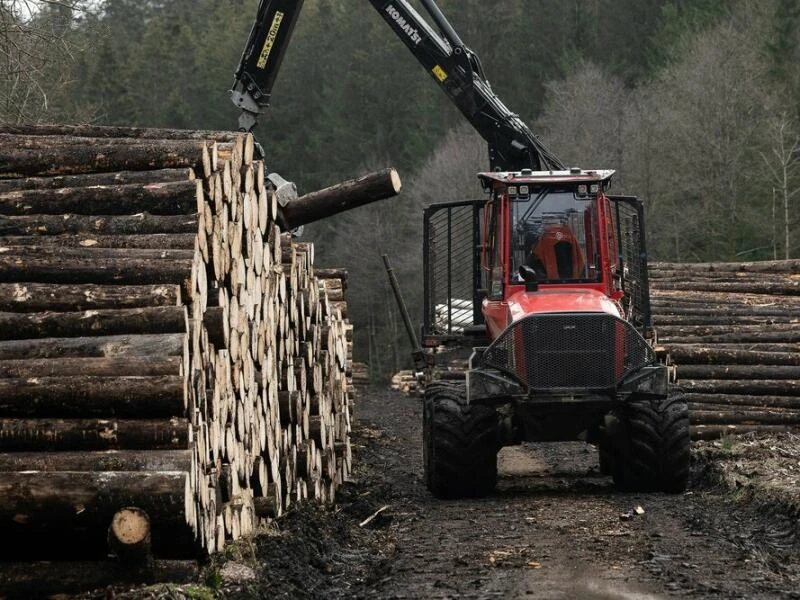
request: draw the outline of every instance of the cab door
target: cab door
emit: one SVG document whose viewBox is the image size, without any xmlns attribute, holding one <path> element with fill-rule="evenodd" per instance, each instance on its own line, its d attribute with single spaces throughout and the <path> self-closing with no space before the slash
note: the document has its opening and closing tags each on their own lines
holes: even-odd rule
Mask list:
<svg viewBox="0 0 800 600">
<path fill-rule="evenodd" d="M 508 246 L 506 237 L 508 214 L 508 198 L 500 191 L 496 191 L 493 198 L 487 205 L 484 213 L 483 236 L 481 259 L 482 286 L 487 290 L 487 295 L 483 303 L 483 313 L 489 335 L 492 340 L 503 331 L 509 322 L 508 311 L 508 305 L 504 297 L 507 284 Z"/>
</svg>

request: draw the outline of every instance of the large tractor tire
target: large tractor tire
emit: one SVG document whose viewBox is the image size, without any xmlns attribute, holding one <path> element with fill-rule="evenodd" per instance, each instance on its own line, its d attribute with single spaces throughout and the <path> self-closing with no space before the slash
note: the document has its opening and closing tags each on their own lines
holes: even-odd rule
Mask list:
<svg viewBox="0 0 800 600">
<path fill-rule="evenodd" d="M 497 414 L 492 407 L 466 404 L 465 385 L 437 383 L 426 388 L 423 416 L 423 446 L 425 479 L 427 488 L 438 498 L 453 498 L 480 497 L 490 494 L 495 488 L 497 476 L 498 428 Z"/>
<path fill-rule="evenodd" d="M 626 439 L 618 446 L 613 461 L 613 475 L 616 486 L 623 491 L 680 493 L 687 487 L 690 465 L 690 433 L 688 407 L 681 394 L 674 394 L 665 399 L 631 399 L 626 407 L 625 416 Z"/>
</svg>

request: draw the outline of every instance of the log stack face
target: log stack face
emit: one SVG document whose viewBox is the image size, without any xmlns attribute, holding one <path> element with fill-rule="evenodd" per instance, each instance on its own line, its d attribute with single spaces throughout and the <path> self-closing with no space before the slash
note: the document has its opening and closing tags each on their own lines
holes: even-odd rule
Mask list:
<svg viewBox="0 0 800 600">
<path fill-rule="evenodd" d="M 793 429 L 800 426 L 800 260 L 744 263 L 655 263 L 650 266 L 651 293 L 655 325 L 661 345 L 668 350 L 677 366 L 678 385 L 685 390 L 690 409 L 693 438 L 712 438 L 728 433 Z"/>
<path fill-rule="evenodd" d="M 343 315 L 346 274 L 338 270 L 314 272 L 314 245 L 294 241 L 277 227 L 277 201 L 265 182 L 263 162 L 253 159 L 253 138 L 243 134 L 140 129 L 35 127 L 0 132 L 0 515 L 1 559 L 101 558 L 109 552 L 109 526 L 120 509 L 144 511 L 150 528 L 147 544 L 159 558 L 184 558 L 218 551 L 230 540 L 253 531 L 260 518 L 278 516 L 292 503 L 310 498 L 328 503 L 351 468 L 349 439 L 352 389 L 348 381 L 352 332 Z"/>
</svg>

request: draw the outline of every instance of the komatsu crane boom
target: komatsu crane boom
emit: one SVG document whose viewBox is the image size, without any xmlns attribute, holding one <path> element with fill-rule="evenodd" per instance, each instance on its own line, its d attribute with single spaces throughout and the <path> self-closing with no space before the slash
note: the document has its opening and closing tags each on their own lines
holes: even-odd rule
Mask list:
<svg viewBox="0 0 800 600">
<path fill-rule="evenodd" d="M 528 168 L 537 171 L 561 170 L 565 167 L 532 132 L 519 116 L 510 111 L 493 91 L 485 75 L 478 56 L 466 46 L 433 0 L 419 0 L 430 17 L 430 23 L 405 0 L 368 0 L 394 32 L 488 144 L 490 169 L 494 171 L 517 171 Z M 269 105 L 272 89 L 303 4 L 303 0 L 261 0 L 255 21 L 236 73 L 232 93 L 232 101 L 243 110 L 238 123 L 241 130 L 250 132 L 256 124 L 258 115 Z"/>
</svg>

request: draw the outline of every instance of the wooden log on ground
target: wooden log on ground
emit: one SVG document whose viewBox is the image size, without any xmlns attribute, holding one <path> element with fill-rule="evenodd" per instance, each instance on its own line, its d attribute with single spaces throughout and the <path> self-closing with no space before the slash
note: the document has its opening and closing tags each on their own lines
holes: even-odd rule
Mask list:
<svg viewBox="0 0 800 600">
<path fill-rule="evenodd" d="M 74 214 L 52 215 L 43 214 L 14 216 L 0 215 L 0 235 L 18 236 L 31 235 L 41 236 L 67 234 L 130 235 L 159 234 L 196 234 L 198 230 L 198 218 L 196 214 L 154 215 L 144 212 L 137 212 L 136 214 L 122 215 L 78 215 Z"/>
<path fill-rule="evenodd" d="M 777 260 L 775 261 L 734 262 L 677 263 L 663 262 L 653 262 L 649 264 L 649 268 L 655 270 L 669 270 L 674 271 L 678 270 L 685 273 L 695 271 L 713 271 L 726 272 L 731 271 L 752 272 L 756 273 L 761 272 L 774 273 L 778 272 L 791 273 L 796 273 L 800 272 L 800 260 Z"/>
<path fill-rule="evenodd" d="M 763 379 L 745 380 L 719 379 L 715 380 L 679 380 L 679 386 L 687 392 L 710 393 L 721 393 L 786 396 L 800 396 L 800 380 L 767 380 Z"/>
<path fill-rule="evenodd" d="M 56 358 L 64 356 L 79 357 L 164 356 L 183 356 L 187 339 L 185 334 L 110 336 L 75 338 L 49 338 L 29 340 L 0 341 L 0 360 L 14 359 L 19 360 L 33 358 Z"/>
<path fill-rule="evenodd" d="M 151 558 L 151 526 L 149 517 L 145 511 L 137 507 L 126 507 L 115 512 L 109 527 L 107 539 L 110 551 L 124 564 L 143 564 Z"/>
<path fill-rule="evenodd" d="M 75 337 L 134 334 L 177 333 L 184 333 L 188 331 L 188 324 L 186 308 L 181 306 L 122 309 L 105 309 L 76 312 L 46 312 L 34 313 L 0 312 L 0 340 L 17 339 L 15 340 L 49 337 Z"/>
<path fill-rule="evenodd" d="M 19 136 L 67 136 L 71 138 L 131 138 L 161 140 L 187 140 L 231 142 L 245 135 L 241 132 L 227 131 L 179 129 L 136 127 L 120 126 L 45 124 L 28 125 L 4 124 L 0 127 L 0 134 L 11 134 Z"/>
<path fill-rule="evenodd" d="M 184 368 L 182 357 L 172 356 L 163 357 L 70 357 L 18 360 L 0 360 L 0 378 L 29 378 L 83 376 L 128 377 L 181 376 Z"/>
<path fill-rule="evenodd" d="M 785 296 L 775 297 L 758 293 L 748 292 L 733 294 L 723 291 L 701 291 L 689 289 L 665 289 L 655 286 L 652 290 L 652 298 L 654 302 L 670 303 L 679 306 L 702 306 L 712 304 L 716 304 L 737 307 L 744 307 L 751 306 L 755 307 L 796 306 L 800 303 L 800 298 L 793 296 Z"/>
<path fill-rule="evenodd" d="M 104 588 L 113 585 L 132 585 L 164 583 L 177 584 L 187 584 L 200 582 L 200 569 L 196 560 L 157 560 L 147 565 L 134 567 L 109 560 L 81 561 L 66 561 L 12 562 L 0 562 L 0 593 L 4 598 L 26 600 L 33 598 L 48 598 L 66 594 L 77 594 Z"/>
<path fill-rule="evenodd" d="M 121 185 L 138 183 L 142 184 L 184 181 L 195 180 L 194 170 L 187 168 L 180 169 L 165 169 L 142 171 L 126 171 L 106 173 L 95 173 L 50 177 L 32 177 L 0 180 L 0 194 L 11 191 L 40 189 L 79 188 L 101 185 Z"/>
<path fill-rule="evenodd" d="M 193 536 L 186 520 L 186 498 L 188 474 L 181 472 L 161 473 L 127 472 L 71 472 L 67 473 L 41 472 L 4 473 L 0 479 L 0 531 L 5 542 L 0 550 L 0 555 L 24 557 L 33 549 L 41 556 L 66 558 L 80 555 L 102 557 L 107 554 L 107 529 L 114 515 L 121 507 L 137 506 L 149 514 L 153 524 L 152 535 L 153 549 L 163 557 L 191 549 Z M 33 545 L 42 543 L 49 547 L 36 549 Z"/>
<path fill-rule="evenodd" d="M 97 309 L 125 309 L 162 306 L 176 306 L 181 304 L 181 286 L 168 284 L 129 286 L 86 284 L 79 285 L 20 282 L 18 283 L 0 283 L 0 311 L 17 312 L 71 311 Z"/>
<path fill-rule="evenodd" d="M 389 168 L 310 193 L 296 199 L 280 209 L 285 231 L 373 202 L 396 196 L 401 188 L 401 182 L 396 170 Z"/>
<path fill-rule="evenodd" d="M 184 449 L 188 447 L 188 424 L 185 419 L 176 418 L 156 420 L 136 419 L 13 419 L 1 418 L 0 423 L 0 452 L 23 452 L 124 449 L 135 450 L 165 450 Z"/>
<path fill-rule="evenodd" d="M 186 385 L 184 376 L 130 377 L 85 376 L 79 373 L 64 377 L 6 378 L 0 379 L 0 415 L 20 417 L 102 417 L 143 418 L 176 417 L 184 413 Z"/>
<path fill-rule="evenodd" d="M 183 449 L 181 450 L 125 450 L 41 452 L 20 452 L 0 453 L 0 472 L 17 471 L 66 472 L 139 471 L 160 472 L 189 471 L 192 463 L 191 450 Z"/>
<path fill-rule="evenodd" d="M 8 192 L 0 194 L 0 214 L 11 215 L 50 214 L 123 215 L 145 212 L 156 215 L 192 214 L 197 211 L 197 182 L 187 180 L 176 182 L 96 186 L 85 188 L 39 189 Z"/>
<path fill-rule="evenodd" d="M 768 352 L 751 350 L 740 347 L 736 349 L 722 348 L 697 344 L 693 345 L 674 344 L 663 344 L 668 350 L 674 361 L 680 366 L 684 364 L 727 364 L 800 365 L 800 354 L 793 352 Z"/>
<path fill-rule="evenodd" d="M 713 440 L 732 435 L 753 433 L 766 434 L 772 434 L 795 431 L 796 426 L 776 425 L 712 425 L 692 426 L 690 429 L 691 440 Z"/>
<path fill-rule="evenodd" d="M 783 379 L 793 379 L 800 380 L 800 366 L 788 365 L 687 365 L 679 365 L 677 369 L 678 379 L 770 379 L 774 380 Z"/>
<path fill-rule="evenodd" d="M 0 177 L 73 175 L 77 174 L 131 170 L 148 170 L 168 168 L 194 168 L 201 167 L 203 141 L 185 140 L 126 140 L 122 138 L 75 138 L 70 145 L 61 146 L 55 145 L 46 146 L 41 138 L 8 135 L 4 135 L 0 147 Z"/>
<path fill-rule="evenodd" d="M 779 295 L 786 295 L 793 296 L 800 295 L 800 281 L 790 282 L 748 282 L 744 283 L 730 282 L 720 282 L 710 281 L 706 282 L 694 281 L 670 281 L 658 283 L 658 288 L 664 290 L 683 290 L 717 292 L 723 292 L 729 294 L 741 293 Z"/>
<path fill-rule="evenodd" d="M 343 283 L 344 290 L 347 286 L 348 271 L 346 269 L 336 268 L 314 268 L 314 276 L 318 279 L 329 279 L 331 278 L 340 279 Z"/>
<path fill-rule="evenodd" d="M 122 256 L 102 257 L 110 251 L 118 249 L 92 248 L 83 249 L 80 255 L 70 256 L 69 249 L 65 249 L 62 256 L 48 255 L 31 247 L 32 253 L 28 253 L 22 249 L 13 254 L 0 252 L 0 280 L 8 283 L 34 281 L 45 283 L 69 284 L 84 283 L 130 285 L 174 284 L 183 282 L 191 274 L 192 258 L 159 258 L 145 254 L 154 252 L 149 250 L 127 250 L 133 255 L 129 257 Z M 181 250 L 160 251 L 164 254 L 185 252 Z"/>
<path fill-rule="evenodd" d="M 771 281 L 791 281 L 796 273 L 763 272 L 725 271 L 710 272 L 706 271 L 695 271 L 687 272 L 683 270 L 670 270 L 652 269 L 649 271 L 650 279 L 655 285 L 662 281 L 679 281 L 683 280 L 696 281 L 702 281 L 739 282 L 743 283 Z"/>
<path fill-rule="evenodd" d="M 692 424 L 697 425 L 757 424 L 768 425 L 800 425 L 800 412 L 771 412 L 754 410 L 738 411 L 732 409 L 725 411 L 696 410 L 690 412 L 690 420 Z"/>
<path fill-rule="evenodd" d="M 788 323 L 768 323 L 763 322 L 756 324 L 735 323 L 731 324 L 717 324 L 660 326 L 658 329 L 659 339 L 676 338 L 676 339 L 698 337 L 713 339 L 718 336 L 729 336 L 733 337 L 737 335 L 744 336 L 755 334 L 795 333 L 800 331 L 800 322 Z M 738 344 L 738 340 L 729 340 Z"/>
<path fill-rule="evenodd" d="M 664 344 L 674 343 L 695 344 L 705 344 L 710 345 L 720 343 L 748 344 L 753 343 L 800 343 L 800 331 L 795 330 L 773 331 L 769 328 L 762 327 L 760 331 L 750 331 L 722 334 L 697 335 L 693 336 L 687 335 L 665 335 L 659 339 Z"/>
<path fill-rule="evenodd" d="M 653 322 L 658 331 L 667 326 L 699 326 L 738 325 L 752 325 L 780 323 L 780 324 L 799 323 L 796 309 L 787 310 L 782 314 L 758 314 L 756 310 L 744 309 L 740 311 L 730 311 L 723 309 L 709 309 L 709 314 L 705 314 L 688 312 L 679 314 L 671 311 L 662 311 L 654 317 Z M 712 317 L 711 313 L 715 313 Z"/>
<path fill-rule="evenodd" d="M 751 402 L 748 404 L 740 404 L 701 402 L 688 402 L 690 416 L 694 410 L 702 412 L 708 411 L 719 414 L 726 413 L 730 414 L 757 415 L 766 412 L 773 414 L 800 415 L 800 409 L 796 408 L 774 407 L 765 407 L 757 404 L 758 396 L 750 396 Z"/>
<path fill-rule="evenodd" d="M 744 395 L 730 394 L 723 393 L 715 394 L 710 394 L 695 392 L 685 394 L 685 398 L 687 402 L 698 404 L 711 404 L 735 406 L 757 406 L 763 409 L 775 408 L 800 409 L 800 398 L 793 396 Z"/>
<path fill-rule="evenodd" d="M 11 246 L 37 246 L 42 247 L 53 246 L 61 248 L 118 248 L 168 250 L 193 249 L 197 233 L 172 233 L 170 234 L 114 235 L 113 236 L 88 234 L 68 234 L 41 236 L 7 236 L 0 239 L 0 243 Z"/>
<path fill-rule="evenodd" d="M 128 258 L 132 261 L 142 261 L 146 260 L 155 261 L 180 261 L 194 258 L 194 250 L 185 248 L 173 249 L 148 248 L 144 249 L 101 247 L 65 247 L 59 248 L 49 244 L 42 245 L 14 246 L 6 245 L 0 246 L 0 256 L 7 260 L 13 259 L 21 261 L 28 257 L 32 257 L 51 260 L 62 259 L 66 262 L 82 260 L 97 260 L 100 269 L 104 260 Z"/>
</svg>

